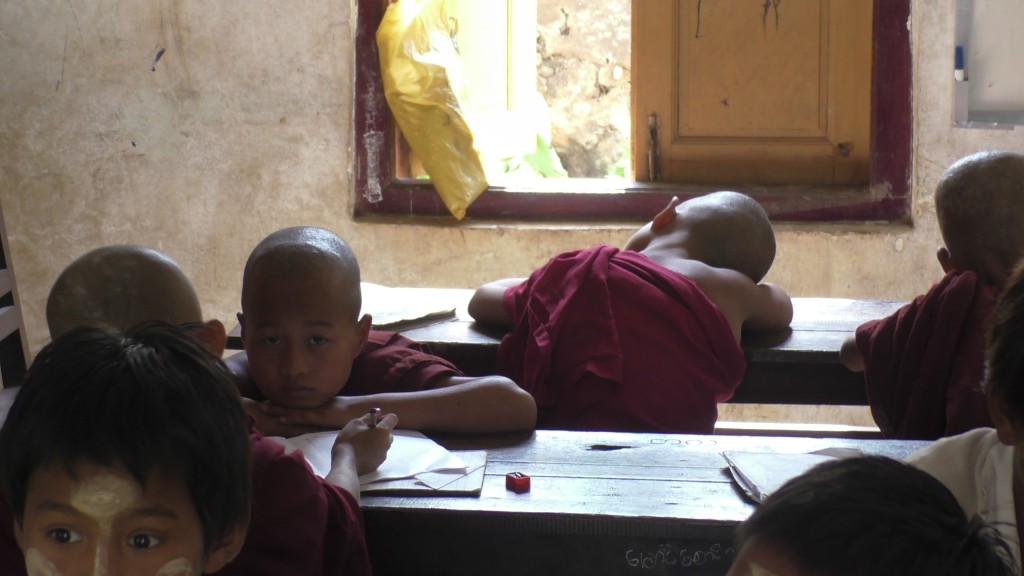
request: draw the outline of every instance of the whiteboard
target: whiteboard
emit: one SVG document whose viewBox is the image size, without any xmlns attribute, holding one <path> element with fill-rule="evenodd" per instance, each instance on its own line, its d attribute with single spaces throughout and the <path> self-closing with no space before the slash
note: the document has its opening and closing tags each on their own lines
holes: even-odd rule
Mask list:
<svg viewBox="0 0 1024 576">
<path fill-rule="evenodd" d="M 971 123 L 1024 124 L 1024 3 L 1020 0 L 957 0 L 957 15 L 956 45 L 963 49 L 966 81 L 956 91 L 957 98 L 967 102 L 957 102 L 961 117 L 966 109 L 966 120 Z M 957 117 L 958 125 L 965 118 Z"/>
</svg>

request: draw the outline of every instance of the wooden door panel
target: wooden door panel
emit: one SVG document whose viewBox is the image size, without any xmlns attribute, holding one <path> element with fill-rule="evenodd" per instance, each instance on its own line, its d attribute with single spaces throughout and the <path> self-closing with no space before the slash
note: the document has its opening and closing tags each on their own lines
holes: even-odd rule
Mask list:
<svg viewBox="0 0 1024 576">
<path fill-rule="evenodd" d="M 688 0 L 678 14 L 677 30 L 682 31 L 677 66 L 679 112 L 675 138 L 690 139 L 729 137 L 754 139 L 763 138 L 825 138 L 827 129 L 828 71 L 828 24 L 827 3 L 805 0 L 786 5 L 785 17 L 748 0 L 718 0 L 711 2 Z"/>
<path fill-rule="evenodd" d="M 633 2 L 634 155 L 638 179 L 650 179 L 647 161 L 650 137 L 647 118 L 656 117 L 660 180 L 693 183 L 849 185 L 867 183 L 869 150 L 872 4 L 861 0 L 806 0 L 784 3 L 777 0 L 645 0 Z"/>
</svg>

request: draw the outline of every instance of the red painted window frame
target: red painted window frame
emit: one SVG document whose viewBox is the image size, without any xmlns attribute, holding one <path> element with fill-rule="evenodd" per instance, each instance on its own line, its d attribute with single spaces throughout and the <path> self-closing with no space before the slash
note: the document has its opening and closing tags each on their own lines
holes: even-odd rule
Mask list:
<svg viewBox="0 0 1024 576">
<path fill-rule="evenodd" d="M 868 186 L 840 188 L 816 187 L 737 187 L 760 201 L 774 221 L 817 222 L 866 221 L 910 223 L 911 195 L 910 187 L 912 126 L 911 93 L 911 47 L 908 26 L 911 0 L 874 0 L 871 133 L 872 147 Z M 354 216 L 446 217 L 454 220 L 429 182 L 395 177 L 395 125 L 383 95 L 375 33 L 387 4 L 386 0 L 357 0 L 354 140 L 355 158 Z M 667 203 L 669 196 L 691 197 L 717 188 L 703 186 L 630 182 L 623 189 L 599 180 L 566 183 L 562 180 L 551 182 L 552 190 L 489 188 L 468 208 L 466 220 L 577 221 L 645 221 Z"/>
</svg>

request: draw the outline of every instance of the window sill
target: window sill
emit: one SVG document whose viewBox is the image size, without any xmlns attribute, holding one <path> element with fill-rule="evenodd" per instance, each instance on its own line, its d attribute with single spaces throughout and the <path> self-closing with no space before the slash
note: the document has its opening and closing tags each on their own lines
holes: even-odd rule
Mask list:
<svg viewBox="0 0 1024 576">
<path fill-rule="evenodd" d="M 646 221 L 666 205 L 673 195 L 684 199 L 720 189 L 730 189 L 745 193 L 757 199 L 775 222 L 882 222 L 898 224 L 910 224 L 911 209 L 908 195 L 893 195 L 889 183 L 857 187 L 778 186 L 774 187 L 706 186 L 632 182 L 623 183 L 590 179 L 548 180 L 537 186 L 489 187 L 467 210 L 466 220 L 567 221 L 571 222 Z M 387 186 L 378 202 L 371 202 L 364 194 L 357 197 L 354 216 L 359 219 L 376 216 L 421 217 L 454 219 L 428 181 L 396 179 Z"/>
</svg>

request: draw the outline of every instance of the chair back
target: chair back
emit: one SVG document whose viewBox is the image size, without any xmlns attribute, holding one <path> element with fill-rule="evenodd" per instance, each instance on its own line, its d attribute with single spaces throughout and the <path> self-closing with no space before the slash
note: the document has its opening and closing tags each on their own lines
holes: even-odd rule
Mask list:
<svg viewBox="0 0 1024 576">
<path fill-rule="evenodd" d="M 9 387 L 19 385 L 25 373 L 27 365 L 27 345 L 19 298 L 17 292 L 14 273 L 11 264 L 9 244 L 1 207 L 0 209 L 0 243 L 3 247 L 0 251 L 0 387 Z"/>
</svg>

